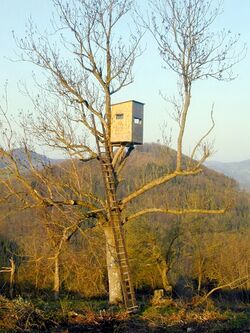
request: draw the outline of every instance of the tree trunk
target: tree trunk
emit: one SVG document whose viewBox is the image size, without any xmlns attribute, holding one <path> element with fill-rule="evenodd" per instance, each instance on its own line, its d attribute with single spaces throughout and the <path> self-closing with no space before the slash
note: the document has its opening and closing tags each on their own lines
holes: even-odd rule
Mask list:
<svg viewBox="0 0 250 333">
<path fill-rule="evenodd" d="M 120 272 L 116 253 L 115 244 L 112 228 L 108 225 L 103 227 L 106 241 L 106 253 L 107 269 L 108 273 L 109 295 L 109 303 L 112 304 L 117 304 L 123 302 L 123 299 L 120 278 Z"/>
<path fill-rule="evenodd" d="M 11 258 L 10 261 L 11 265 L 10 274 L 10 282 L 9 280 L 10 285 L 9 289 L 10 299 L 12 299 L 14 294 L 14 284 L 15 270 L 16 266 L 15 268 L 15 263 L 13 258 Z"/>
<path fill-rule="evenodd" d="M 197 281 L 198 279 L 198 283 L 197 290 L 199 296 L 200 294 L 202 285 L 203 275 L 204 257 L 202 260 L 201 255 L 199 252 L 198 267 L 198 276 Z"/>
<path fill-rule="evenodd" d="M 57 255 L 55 256 L 54 267 L 54 286 L 53 290 L 54 292 L 54 299 L 57 300 L 59 299 L 60 285 L 59 267 L 59 255 Z"/>
<path fill-rule="evenodd" d="M 163 287 L 166 292 L 169 292 L 172 288 L 170 284 L 168 278 L 168 274 L 167 276 L 169 269 L 167 263 L 165 261 L 161 261 L 161 263 L 157 263 L 157 266 L 160 273 Z"/>
</svg>

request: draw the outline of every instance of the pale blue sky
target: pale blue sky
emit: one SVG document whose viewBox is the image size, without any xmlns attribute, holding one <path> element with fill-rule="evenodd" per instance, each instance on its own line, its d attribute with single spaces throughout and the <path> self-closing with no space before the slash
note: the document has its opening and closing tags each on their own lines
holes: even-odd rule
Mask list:
<svg viewBox="0 0 250 333">
<path fill-rule="evenodd" d="M 241 33 L 242 44 L 246 43 L 249 50 L 247 55 L 243 61 L 235 67 L 234 71 L 238 74 L 238 78 L 232 82 L 227 83 L 210 80 L 196 83 L 193 91 L 191 111 L 188 120 L 188 129 L 186 137 L 185 151 L 188 153 L 191 149 L 193 144 L 208 127 L 210 107 L 215 102 L 215 112 L 216 128 L 210 138 L 214 139 L 216 152 L 212 158 L 221 161 L 235 161 L 250 159 L 250 57 L 250 0 L 224 0 L 224 13 L 218 18 L 217 25 L 218 29 L 224 27 L 236 33 Z M 25 36 L 25 24 L 30 16 L 42 29 L 49 26 L 52 15 L 51 0 L 0 0 L 0 38 L 1 42 L 0 55 L 0 90 L 7 79 L 11 113 L 18 114 L 19 109 L 30 109 L 30 103 L 18 91 L 17 85 L 18 81 L 23 80 L 32 88 L 32 71 L 38 71 L 32 64 L 17 62 L 12 62 L 7 58 L 15 58 L 16 47 L 12 37 L 12 29 L 20 36 Z M 149 34 L 145 36 L 144 43 L 147 47 L 143 55 L 138 59 L 134 69 L 135 79 L 134 83 L 114 98 L 114 102 L 130 99 L 135 99 L 145 103 L 145 142 L 152 142 L 161 139 L 160 126 L 165 121 L 169 122 L 169 127 L 175 126 L 168 117 L 169 107 L 159 95 L 159 90 L 166 94 L 172 95 L 176 87 L 176 81 L 171 72 L 162 69 L 163 63 L 158 55 L 153 38 Z M 143 8 L 145 2 L 141 2 Z"/>
</svg>

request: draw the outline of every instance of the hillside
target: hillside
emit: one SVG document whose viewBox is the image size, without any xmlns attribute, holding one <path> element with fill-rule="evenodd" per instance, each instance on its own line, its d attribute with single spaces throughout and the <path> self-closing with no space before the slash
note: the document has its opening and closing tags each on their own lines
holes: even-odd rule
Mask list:
<svg viewBox="0 0 250 333">
<path fill-rule="evenodd" d="M 198 176 L 179 177 L 145 193 L 127 205 L 123 212 L 127 249 L 131 267 L 131 272 L 142 310 L 139 326 L 143 326 L 143 332 L 150 331 L 146 325 L 149 320 L 157 325 L 155 317 L 162 321 L 164 313 L 166 326 L 169 322 L 176 333 L 184 321 L 183 333 L 193 321 L 193 313 L 182 313 L 184 299 L 189 308 L 192 301 L 199 301 L 199 297 L 215 286 L 221 286 L 248 275 L 249 239 L 250 194 L 243 192 L 237 192 L 237 186 L 234 180 L 218 172 L 205 168 Z M 62 287 L 60 291 L 61 301 L 52 304 L 54 309 L 61 308 L 61 304 L 71 305 L 74 312 L 78 313 L 80 300 L 84 298 L 89 315 L 95 299 L 101 299 L 100 309 L 107 309 L 107 270 L 105 258 L 106 245 L 101 220 L 83 218 L 84 209 L 74 206 L 44 207 L 40 205 L 27 206 L 25 202 L 35 202 L 28 194 L 24 183 L 13 180 L 9 185 L 18 190 L 15 196 L 6 195 L 8 188 L 0 192 L 7 200 L 2 200 L 0 219 L 0 267 L 7 267 L 13 255 L 16 266 L 15 294 L 25 298 L 52 299 L 55 277 L 58 272 L 55 268 L 57 253 L 60 253 L 60 268 L 58 278 Z M 92 193 L 94 197 L 103 199 L 104 194 L 99 163 L 96 159 L 85 163 L 77 160 L 51 160 L 44 156 L 31 152 L 32 158 L 39 168 L 39 172 L 25 174 L 28 184 L 44 195 L 66 200 L 84 197 L 84 193 Z M 134 148 L 122 172 L 118 192 L 119 198 L 123 198 L 150 180 L 174 170 L 176 152 L 160 144 L 146 144 Z M 225 214 L 219 215 L 193 214 L 182 215 L 155 213 L 135 218 L 129 218 L 139 211 L 151 207 L 181 210 L 191 208 L 217 209 L 227 207 L 231 207 Z M 173 299 L 168 299 L 168 303 L 155 307 L 151 302 L 153 290 L 169 287 L 173 288 Z M 243 284 L 241 289 L 220 295 L 220 297 L 233 297 L 234 303 L 237 296 L 240 301 L 247 289 Z M 1 274 L 2 294 L 9 295 L 7 274 Z M 65 233 L 77 224 L 79 226 L 74 235 L 65 241 Z M 27 160 L 23 152 L 17 151 L 15 157 L 23 164 Z M 50 168 L 41 169 L 38 161 L 53 164 Z M 24 205 L 18 194 L 26 193 Z M 215 322 L 214 306 L 210 324 Z M 135 331 L 135 326 L 130 326 L 126 332 Z M 11 317 L 4 307 L 5 318 Z M 44 308 L 49 309 L 49 304 L 41 303 Z M 44 175 L 45 182 L 41 181 L 39 175 Z M 107 319 L 111 322 L 111 316 L 106 312 Z M 56 325 L 61 324 L 61 314 Z M 83 326 L 83 331 L 88 330 L 89 326 Z M 95 314 L 91 313 L 92 318 L 96 321 Z M 46 187 L 47 181 L 51 187 Z M 2 186 L 6 183 L 4 178 Z"/>
<path fill-rule="evenodd" d="M 241 189 L 250 190 L 250 160 L 244 160 L 246 161 L 236 162 L 229 162 L 229 163 L 214 161 L 208 161 L 206 164 L 207 167 L 214 170 L 224 174 L 234 179 L 239 183 Z"/>
</svg>

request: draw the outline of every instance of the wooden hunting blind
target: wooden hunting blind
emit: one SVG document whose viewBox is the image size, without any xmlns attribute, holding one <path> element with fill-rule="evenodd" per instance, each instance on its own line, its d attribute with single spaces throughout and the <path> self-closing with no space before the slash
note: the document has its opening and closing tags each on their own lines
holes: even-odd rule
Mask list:
<svg viewBox="0 0 250 333">
<path fill-rule="evenodd" d="M 119 144 L 134 144 L 139 145 L 143 144 L 143 118 L 144 104 L 133 100 L 124 102 L 111 105 L 111 141 L 114 145 Z"/>
</svg>

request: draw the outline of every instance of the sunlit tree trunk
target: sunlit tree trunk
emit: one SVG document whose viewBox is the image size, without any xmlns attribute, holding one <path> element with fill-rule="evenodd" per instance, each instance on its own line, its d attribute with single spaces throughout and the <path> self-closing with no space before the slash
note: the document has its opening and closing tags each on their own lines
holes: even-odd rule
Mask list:
<svg viewBox="0 0 250 333">
<path fill-rule="evenodd" d="M 157 267 L 160 274 L 161 275 L 162 285 L 164 289 L 164 290 L 168 292 L 170 290 L 171 286 L 168 279 L 168 275 L 169 268 L 166 262 L 164 261 L 160 262 L 162 263 L 157 263 Z"/>
<path fill-rule="evenodd" d="M 120 274 L 118 262 L 116 254 L 115 243 L 113 232 L 110 226 L 104 226 L 104 232 L 106 240 L 106 252 L 107 270 L 108 274 L 109 292 L 109 303 L 112 304 L 117 304 L 122 302 L 123 301 L 121 285 L 120 280 Z"/>
<path fill-rule="evenodd" d="M 58 253 L 55 257 L 54 264 L 54 289 L 53 287 L 54 295 L 54 299 L 57 300 L 59 299 L 60 285 L 60 279 L 59 262 L 59 255 Z"/>
</svg>

